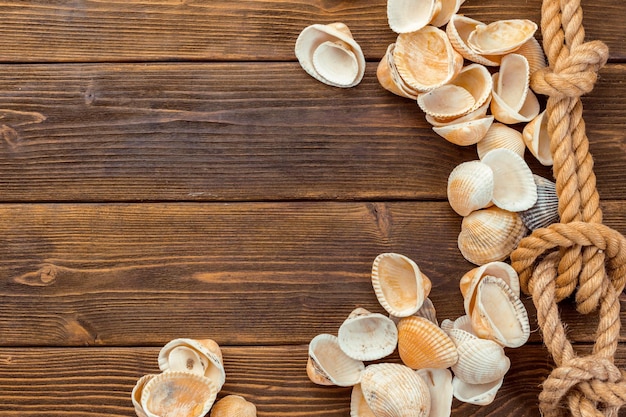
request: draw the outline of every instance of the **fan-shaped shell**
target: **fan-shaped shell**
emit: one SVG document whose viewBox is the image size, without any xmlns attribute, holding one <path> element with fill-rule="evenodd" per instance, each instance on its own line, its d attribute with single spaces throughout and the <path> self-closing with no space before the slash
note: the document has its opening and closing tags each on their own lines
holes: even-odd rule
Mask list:
<svg viewBox="0 0 626 417">
<path fill-rule="evenodd" d="M 494 120 L 494 116 L 487 116 L 482 118 L 458 123 L 450 124 L 439 127 L 433 127 L 433 131 L 448 141 L 460 146 L 466 146 L 480 143 L 488 131 Z"/>
<path fill-rule="evenodd" d="M 338 341 L 341 348 L 347 355 L 354 359 L 364 361 L 377 360 L 389 355 L 394 351 L 397 344 L 398 332 L 395 324 L 390 318 L 378 313 L 373 313 L 363 308 L 356 308 L 350 315 L 340 326 L 338 332 Z"/>
<path fill-rule="evenodd" d="M 168 370 L 191 372 L 197 373 L 207 377 L 213 381 L 219 391 L 225 382 L 225 372 L 223 364 L 221 350 L 218 344 L 212 339 L 203 339 L 199 340 L 184 338 L 178 338 L 169 342 L 160 350 L 158 358 L 159 368 L 163 371 L 170 371 Z M 199 359 L 200 363 L 196 363 Z"/>
<path fill-rule="evenodd" d="M 455 376 L 452 381 L 454 397 L 460 401 L 476 405 L 487 405 L 493 402 L 497 393 L 503 382 L 503 379 L 484 384 L 468 384 Z"/>
<path fill-rule="evenodd" d="M 470 35 L 478 26 L 487 26 L 479 21 L 460 14 L 454 14 L 450 19 L 446 27 L 446 32 L 454 49 L 462 55 L 466 59 L 473 62 L 488 66 L 498 66 L 500 62 L 500 56 L 483 56 L 470 47 L 467 42 Z"/>
<path fill-rule="evenodd" d="M 517 246 L 527 231 L 518 213 L 507 211 L 496 206 L 492 206 L 471 213 L 463 219 L 460 233 L 458 237 L 458 246 L 465 259 L 477 265 L 482 265 L 494 261 L 500 261 L 506 259 Z"/>
<path fill-rule="evenodd" d="M 537 24 L 530 20 L 524 19 L 498 20 L 484 26 L 477 25 L 469 36 L 467 42 L 470 47 L 480 54 L 485 55 L 503 55 L 512 52 L 516 50 L 533 36 L 537 29 Z"/>
<path fill-rule="evenodd" d="M 489 166 L 493 172 L 494 183 L 492 200 L 495 205 L 506 210 L 516 212 L 526 210 L 534 205 L 537 200 L 537 191 L 532 172 L 522 157 L 511 150 L 502 148 L 492 150 L 483 156 L 482 163 Z"/>
<path fill-rule="evenodd" d="M 141 397 L 141 405 L 147 417 L 202 417 L 209 411 L 215 400 L 218 390 L 212 381 L 206 377 L 186 372 L 169 371 L 160 374 L 149 380 L 144 386 Z"/>
<path fill-rule="evenodd" d="M 502 379 L 510 367 L 510 360 L 506 355 L 502 346 L 491 340 L 476 338 L 457 345 L 458 355 L 458 361 L 451 368 L 455 376 L 467 383 L 472 384 L 484 384 Z"/>
<path fill-rule="evenodd" d="M 145 413 L 141 404 L 141 397 L 145 386 L 147 382 L 148 382 L 156 376 L 155 374 L 149 374 L 141 377 L 136 383 L 131 393 L 131 397 L 135 412 L 138 417 L 147 417 Z"/>
<path fill-rule="evenodd" d="M 479 161 L 466 161 L 455 167 L 448 177 L 447 190 L 447 194 L 448 202 L 455 212 L 462 216 L 467 216 L 473 211 L 486 207 L 490 204 L 493 197 L 494 181 L 494 177 L 492 169 L 487 165 Z"/>
<path fill-rule="evenodd" d="M 477 64 L 471 64 L 462 68 L 459 73 L 449 84 L 461 87 L 468 91 L 474 99 L 474 106 L 468 111 L 472 112 L 484 105 L 490 98 L 493 87 L 493 83 L 491 75 L 484 65 Z"/>
<path fill-rule="evenodd" d="M 425 417 L 429 416 L 431 404 L 430 393 L 424 380 L 414 371 L 404 365 L 393 363 L 380 363 L 367 366 L 362 376 L 361 389 L 368 405 L 376 417 Z"/>
<path fill-rule="evenodd" d="M 539 228 L 546 227 L 559 221 L 558 200 L 555 183 L 540 176 L 534 175 L 534 179 L 537 186 L 537 192 L 538 196 L 537 201 L 531 208 L 520 213 L 520 217 L 528 229 L 533 231 Z"/>
<path fill-rule="evenodd" d="M 429 24 L 435 15 L 441 9 L 441 3 L 437 0 L 387 0 L 387 17 L 389 26 L 391 30 L 397 33 L 406 33 L 416 31 L 424 27 Z"/>
<path fill-rule="evenodd" d="M 396 253 L 383 253 L 376 257 L 372 266 L 371 278 L 373 287 L 378 300 L 388 313 L 398 317 L 410 316 L 419 310 L 431 289 L 431 282 L 427 276 L 421 272 L 416 263 L 406 256 Z"/>
<path fill-rule="evenodd" d="M 448 417 L 451 415 L 451 411 L 453 396 L 452 379 L 452 375 L 449 369 L 420 369 L 415 372 L 425 381 L 430 393 L 431 403 L 431 407 L 429 417 Z"/>
<path fill-rule="evenodd" d="M 518 131 L 508 126 L 501 123 L 493 123 L 482 139 L 477 145 L 477 152 L 480 159 L 481 159 L 490 151 L 494 149 L 499 149 L 503 148 L 511 150 L 522 157 L 523 157 L 526 146 L 522 134 Z"/>
<path fill-rule="evenodd" d="M 310 341 L 309 346 L 309 358 L 307 364 L 307 374 L 312 382 L 322 385 L 352 386 L 359 383 L 364 366 L 363 362 L 350 357 L 340 348 L 337 336 L 329 334 L 319 334 Z"/>
<path fill-rule="evenodd" d="M 547 128 L 547 119 L 545 110 L 537 115 L 534 119 L 527 123 L 523 130 L 523 140 L 530 151 L 541 164 L 545 166 L 553 166 L 553 160 L 551 152 L 551 140 Z"/>
<path fill-rule="evenodd" d="M 248 401 L 243 397 L 238 395 L 227 395 L 215 403 L 211 410 L 210 417 L 256 417 L 257 413 L 256 406 L 252 403 Z"/>
<path fill-rule="evenodd" d="M 352 388 L 351 396 L 350 411 L 350 417 L 376 417 L 370 408 L 366 401 L 359 383 Z"/>
<path fill-rule="evenodd" d="M 398 324 L 398 350 L 400 357 L 405 365 L 413 369 L 432 368 L 447 368 L 457 361 L 457 357 L 456 346 L 445 332 L 435 324 L 429 320 L 421 317 L 412 316 L 401 319 Z"/>
<path fill-rule="evenodd" d="M 302 30 L 296 41 L 295 48 L 295 54 L 302 68 L 310 75 L 319 81 L 335 87 L 352 87 L 356 85 L 362 80 L 365 69 L 365 60 L 364 55 L 358 43 L 354 40 L 348 27 L 340 21 L 326 25 L 318 24 L 311 25 Z"/>
<path fill-rule="evenodd" d="M 419 93 L 406 84 L 399 74 L 393 58 L 393 52 L 395 49 L 395 42 L 389 45 L 385 54 L 377 66 L 377 78 L 381 86 L 387 90 L 397 95 L 415 100 L 418 98 Z"/>
</svg>

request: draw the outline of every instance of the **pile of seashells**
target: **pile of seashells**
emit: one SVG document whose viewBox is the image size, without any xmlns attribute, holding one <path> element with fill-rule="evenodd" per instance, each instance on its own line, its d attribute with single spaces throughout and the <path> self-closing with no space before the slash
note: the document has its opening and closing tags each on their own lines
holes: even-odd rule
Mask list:
<svg viewBox="0 0 626 417">
<path fill-rule="evenodd" d="M 256 406 L 239 395 L 227 395 L 215 403 L 217 395 L 225 381 L 225 373 L 222 361 L 222 354 L 219 345 L 212 339 L 201 340 L 181 338 L 168 342 L 159 352 L 158 363 L 162 373 L 145 375 L 138 380 L 130 395 L 138 417 L 203 417 L 211 410 L 210 417 L 256 417 Z"/>
<path fill-rule="evenodd" d="M 377 256 L 372 265 L 371 281 L 378 300 L 389 316 L 359 308 L 355 309 L 340 326 L 336 336 L 331 334 L 319 334 L 310 341 L 307 374 L 310 380 L 318 385 L 352 386 L 351 403 L 351 417 L 446 417 L 450 415 L 453 398 L 476 405 L 486 405 L 493 401 L 510 366 L 504 347 L 514 348 L 524 345 L 530 333 L 527 311 L 519 298 L 519 279 L 514 269 L 505 262 L 492 262 L 467 272 L 459 282 L 466 314 L 454 320 L 446 319 L 438 325 L 434 307 L 428 296 L 431 289 L 431 281 L 409 257 L 396 253 L 384 253 Z M 365 365 L 364 361 L 378 361 L 394 352 L 396 347 L 402 363 L 380 362 Z"/>
</svg>

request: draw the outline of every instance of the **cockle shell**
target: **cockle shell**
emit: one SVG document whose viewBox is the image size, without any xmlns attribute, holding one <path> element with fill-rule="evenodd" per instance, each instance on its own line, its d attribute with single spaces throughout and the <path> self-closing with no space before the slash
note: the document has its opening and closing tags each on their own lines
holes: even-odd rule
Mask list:
<svg viewBox="0 0 626 417">
<path fill-rule="evenodd" d="M 143 376 L 138 380 L 131 393 L 131 397 L 135 412 L 138 417 L 147 417 L 146 413 L 145 413 L 141 404 L 141 398 L 145 384 L 157 375 L 154 374 L 149 374 Z"/>
<path fill-rule="evenodd" d="M 248 401 L 243 397 L 238 395 L 227 395 L 215 403 L 211 410 L 210 417 L 256 417 L 257 413 L 256 406 L 252 403 Z"/>
<path fill-rule="evenodd" d="M 520 132 L 502 123 L 493 123 L 480 142 L 477 143 L 477 152 L 480 159 L 482 159 L 490 150 L 503 148 L 511 150 L 522 157 L 523 157 L 526 146 Z"/>
<path fill-rule="evenodd" d="M 452 16 L 456 14 L 465 0 L 437 0 L 440 4 L 440 9 L 435 15 L 432 19 L 430 23 L 433 26 L 440 27 L 448 23 Z"/>
<path fill-rule="evenodd" d="M 453 49 L 447 36 L 442 30 L 432 26 L 427 26 L 415 32 L 398 34 L 393 54 L 395 64 L 402 79 L 412 88 L 421 92 L 429 91 L 448 82 L 458 74 L 463 64 L 463 57 Z"/>
<path fill-rule="evenodd" d="M 429 416 L 431 405 L 430 393 L 425 381 L 413 370 L 403 365 L 394 363 L 381 363 L 368 365 L 363 373 L 361 384 L 363 395 L 368 405 L 376 417 L 425 417 Z"/>
<path fill-rule="evenodd" d="M 528 60 L 530 72 L 531 75 L 538 70 L 543 68 L 547 66 L 546 58 L 544 54 L 543 50 L 541 46 L 535 37 L 531 37 L 531 38 L 514 51 L 515 53 L 523 56 Z"/>
<path fill-rule="evenodd" d="M 430 393 L 431 403 L 431 407 L 429 417 L 449 417 L 451 413 L 452 401 L 453 399 L 452 374 L 449 369 L 434 369 L 429 368 L 416 370 L 416 373 L 425 381 Z"/>
<path fill-rule="evenodd" d="M 364 366 L 363 362 L 350 357 L 340 348 L 337 336 L 329 334 L 319 334 L 310 341 L 309 346 L 309 356 L 307 364 L 307 374 L 312 382 L 322 385 L 352 386 L 359 383 Z"/>
<path fill-rule="evenodd" d="M 505 262 L 497 261 L 490 262 L 469 271 L 462 277 L 459 283 L 460 291 L 464 299 L 464 306 L 466 314 L 470 314 L 474 309 L 476 298 L 476 289 L 481 280 L 487 276 L 493 276 L 502 279 L 509 287 L 515 295 L 519 297 L 520 293 L 520 286 L 519 277 L 515 269 Z"/>
<path fill-rule="evenodd" d="M 537 191 L 532 172 L 523 158 L 516 153 L 509 149 L 493 149 L 482 157 L 481 162 L 492 169 L 494 182 L 492 200 L 495 205 L 506 210 L 516 212 L 525 210 L 533 206 L 537 200 Z"/>
<path fill-rule="evenodd" d="M 494 261 L 500 261 L 506 259 L 517 246 L 527 231 L 518 213 L 507 211 L 496 206 L 492 206 L 471 213 L 462 220 L 461 231 L 458 237 L 458 246 L 465 259 L 477 265 L 482 265 Z"/>
<path fill-rule="evenodd" d="M 536 204 L 527 210 L 520 212 L 520 217 L 528 229 L 533 231 L 539 228 L 546 227 L 553 223 L 558 222 L 560 217 L 558 209 L 559 203 L 555 183 L 538 175 L 534 175 L 534 179 L 537 186 L 537 192 L 538 196 Z"/>
<path fill-rule="evenodd" d="M 484 26 L 478 25 L 470 34 L 467 40 L 468 45 L 478 53 L 484 55 L 503 55 L 512 52 L 516 50 L 533 36 L 538 28 L 536 23 L 530 20 L 524 19 L 513 19 L 509 20 L 502 20 L 496 21 Z"/>
<path fill-rule="evenodd" d="M 413 89 L 401 78 L 394 61 L 393 53 L 395 49 L 395 43 L 391 43 L 388 47 L 385 54 L 377 66 L 377 78 L 381 86 L 387 90 L 397 95 L 415 100 L 417 99 L 419 92 Z"/>
<path fill-rule="evenodd" d="M 475 99 L 469 91 L 462 87 L 448 83 L 431 90 L 418 96 L 417 101 L 418 105 L 423 112 L 438 119 L 450 120 L 461 116 L 470 112 L 475 104 Z"/>
<path fill-rule="evenodd" d="M 398 351 L 401 359 L 405 365 L 413 369 L 432 368 L 440 368 L 444 369 L 450 366 L 456 362 L 457 358 L 456 346 L 445 332 L 435 324 L 429 320 L 421 317 L 412 316 L 401 319 L 398 324 Z"/>
<path fill-rule="evenodd" d="M 510 367 L 510 360 L 506 355 L 502 346 L 491 340 L 476 338 L 464 342 L 457 345 L 458 355 L 458 361 L 450 367 L 456 376 L 468 384 L 484 384 L 502 379 Z"/>
<path fill-rule="evenodd" d="M 210 378 L 187 372 L 169 371 L 158 375 L 148 381 L 143 388 L 141 396 L 141 405 L 147 417 L 202 417 L 209 411 L 215 400 L 218 390 Z"/>
<path fill-rule="evenodd" d="M 159 352 L 158 360 L 159 368 L 163 371 L 182 371 L 196 373 L 207 377 L 212 380 L 219 392 L 224 384 L 226 375 L 224 369 L 221 350 L 218 344 L 213 339 L 204 339 L 200 340 L 184 338 L 178 338 L 167 343 Z"/>
<path fill-rule="evenodd" d="M 490 99 L 493 87 L 493 83 L 491 75 L 484 65 L 477 64 L 471 64 L 462 68 L 458 75 L 448 83 L 461 87 L 468 91 L 474 99 L 474 106 L 469 110 L 470 112 L 474 111 L 482 106 Z"/>
<path fill-rule="evenodd" d="M 450 19 L 446 28 L 447 35 L 454 49 L 462 55 L 466 59 L 473 62 L 488 66 L 498 66 L 500 62 L 500 56 L 483 56 L 470 47 L 467 43 L 470 34 L 479 26 L 487 26 L 479 21 L 460 14 L 454 14 Z"/>
<path fill-rule="evenodd" d="M 391 30 L 397 33 L 406 33 L 416 31 L 426 26 L 441 9 L 441 2 L 437 0 L 387 0 L 387 13 L 388 23 Z"/>
<path fill-rule="evenodd" d="M 410 316 L 419 310 L 431 289 L 431 282 L 427 276 L 423 274 L 415 262 L 406 256 L 396 253 L 384 253 L 377 256 L 373 262 L 371 276 L 372 284 L 378 300 L 388 313 L 398 317 Z"/>
<path fill-rule="evenodd" d="M 447 186 L 447 196 L 449 204 L 456 213 L 462 216 L 467 216 L 473 211 L 486 207 L 491 203 L 493 197 L 494 181 L 494 177 L 492 169 L 487 165 L 479 161 L 467 161 L 460 164 L 449 174 Z"/>
<path fill-rule="evenodd" d="M 362 361 L 367 361 L 380 359 L 390 354 L 394 351 L 397 344 L 398 336 L 398 331 L 395 324 L 390 318 L 378 313 L 373 313 L 363 308 L 356 308 L 340 326 L 338 332 L 338 341 L 341 348 L 347 355 L 354 359 Z"/>
<path fill-rule="evenodd" d="M 366 401 L 361 388 L 361 384 L 356 384 L 352 389 L 351 395 L 350 412 L 350 417 L 376 417 L 370 408 Z"/>
<path fill-rule="evenodd" d="M 489 100 L 479 108 L 465 115 L 455 119 L 451 120 L 444 119 L 440 120 L 434 117 L 427 114 L 425 116 L 426 121 L 435 127 L 439 127 L 450 126 L 475 120 L 483 119 L 489 117 L 493 118 L 493 116 L 487 116 L 487 111 L 489 110 L 490 100 Z"/>
<path fill-rule="evenodd" d="M 362 80 L 365 69 L 365 60 L 364 55 L 358 43 L 354 40 L 348 27 L 344 23 L 337 22 L 325 25 L 319 24 L 311 25 L 302 30 L 296 41 L 295 48 L 295 54 L 301 66 L 309 75 L 326 84 L 337 87 L 352 87 L 356 85 Z"/>
<path fill-rule="evenodd" d="M 493 84 L 493 90 L 505 104 L 516 113 L 521 109 L 529 90 L 530 76 L 530 70 L 528 61 L 524 56 L 512 53 L 504 56 L 501 61 L 500 68 L 498 73 L 497 82 Z"/>
<path fill-rule="evenodd" d="M 496 381 L 484 384 L 469 384 L 463 381 L 459 378 L 455 376 L 452 381 L 454 397 L 463 402 L 476 405 L 487 405 L 493 402 L 497 393 L 503 382 L 503 378 Z"/>
<path fill-rule="evenodd" d="M 483 140 L 494 120 L 494 116 L 487 116 L 482 118 L 468 121 L 450 124 L 439 127 L 433 127 L 433 131 L 451 143 L 461 146 L 466 146 L 476 144 Z"/>
<path fill-rule="evenodd" d="M 491 110 L 496 120 L 506 124 L 512 124 L 529 122 L 539 114 L 540 108 L 539 102 L 533 91 L 529 89 L 526 95 L 525 100 L 521 108 L 517 111 L 510 107 L 500 96 L 495 90 L 492 93 Z M 496 73 L 492 75 L 494 85 L 498 85 L 499 73 Z"/>
<path fill-rule="evenodd" d="M 553 158 L 551 152 L 551 140 L 547 128 L 547 119 L 545 110 L 537 115 L 534 119 L 527 123 L 523 130 L 523 140 L 530 151 L 541 164 L 545 166 L 553 166 Z"/>
</svg>

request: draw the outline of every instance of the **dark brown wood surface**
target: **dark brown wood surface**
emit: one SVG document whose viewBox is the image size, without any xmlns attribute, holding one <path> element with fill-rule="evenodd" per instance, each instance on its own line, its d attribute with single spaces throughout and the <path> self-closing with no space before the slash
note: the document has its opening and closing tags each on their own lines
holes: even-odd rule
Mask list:
<svg viewBox="0 0 626 417">
<path fill-rule="evenodd" d="M 434 283 L 431 295 L 440 320 L 464 314 L 457 280 L 473 266 L 460 255 L 456 241 L 462 219 L 446 203 L 446 176 L 460 162 L 476 159 L 475 146 L 459 148 L 434 134 L 415 102 L 392 95 L 378 86 L 375 67 L 395 35 L 386 24 L 386 1 L 194 0 L 0 1 L 0 269 L 0 416 L 134 416 L 130 393 L 139 376 L 158 372 L 157 357 L 160 347 L 175 337 L 213 338 L 222 346 L 227 379 L 220 396 L 239 393 L 257 405 L 258 416 L 348 417 L 350 389 L 318 386 L 308 380 L 305 369 L 308 341 L 320 333 L 334 333 L 355 306 L 381 312 L 370 282 L 371 263 L 377 254 L 391 251 L 406 254 L 417 262 Z M 626 9 L 620 0 L 583 1 L 586 37 L 605 41 L 610 49 L 610 63 L 602 69 L 595 90 L 584 98 L 585 117 L 606 224 L 626 234 L 626 51 L 623 26 Z M 368 58 L 365 77 L 357 87 L 342 90 L 321 84 L 302 71 L 293 52 L 296 36 L 306 25 L 338 21 L 346 22 Z M 507 351 L 513 364 L 495 401 L 485 408 L 453 402 L 453 416 L 538 416 L 537 395 L 553 364 L 543 345 L 531 299 L 524 298 L 533 331 L 528 345 Z M 540 1 L 467 0 L 460 11 L 483 22 L 515 18 L 540 19 Z M 590 350 L 597 318 L 581 316 L 567 300 L 560 305 L 569 336 L 582 353 Z M 623 331 L 615 363 L 626 368 L 626 335 Z M 534 172 L 548 177 L 552 174 L 527 152 L 526 158 Z"/>
</svg>

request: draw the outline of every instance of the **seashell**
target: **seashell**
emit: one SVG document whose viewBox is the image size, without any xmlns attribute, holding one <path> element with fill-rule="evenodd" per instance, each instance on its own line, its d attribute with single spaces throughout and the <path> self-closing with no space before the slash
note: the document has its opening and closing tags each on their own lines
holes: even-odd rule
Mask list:
<svg viewBox="0 0 626 417">
<path fill-rule="evenodd" d="M 470 110 L 470 112 L 476 110 L 485 104 L 490 99 L 493 86 L 492 78 L 485 66 L 478 64 L 471 64 L 462 68 L 458 75 L 454 79 L 449 82 L 449 84 L 461 87 L 468 91 L 474 99 L 474 105 Z"/>
<path fill-rule="evenodd" d="M 309 356 L 307 364 L 307 374 L 312 382 L 321 385 L 353 386 L 359 382 L 364 366 L 363 362 L 354 359 L 345 354 L 340 347 L 337 336 L 329 334 L 319 334 L 310 341 L 309 346 Z"/>
<path fill-rule="evenodd" d="M 526 146 L 522 134 L 518 131 L 508 126 L 501 123 L 493 123 L 481 141 L 477 145 L 477 152 L 480 159 L 491 150 L 503 148 L 511 150 L 523 158 Z"/>
<path fill-rule="evenodd" d="M 537 186 L 537 192 L 538 196 L 536 204 L 527 210 L 520 212 L 521 219 L 529 230 L 533 231 L 539 228 L 546 227 L 553 223 L 558 222 L 560 217 L 558 207 L 559 203 L 555 183 L 547 179 L 534 175 L 534 179 Z"/>
<path fill-rule="evenodd" d="M 493 117 L 486 115 L 489 108 L 490 102 L 489 98 L 486 103 L 479 108 L 465 115 L 455 119 L 451 120 L 444 119 L 440 120 L 434 117 L 427 114 L 425 116 L 426 121 L 435 127 L 440 127 L 449 126 L 475 120 L 483 119 L 489 117 Z"/>
<path fill-rule="evenodd" d="M 541 46 L 535 37 L 531 37 L 531 38 L 514 51 L 516 52 L 514 53 L 524 56 L 527 60 L 529 64 L 529 69 L 531 75 L 538 70 L 546 67 L 547 65 L 546 58 L 544 54 L 543 50 Z"/>
<path fill-rule="evenodd" d="M 475 264 L 480 265 L 495 261 L 500 261 L 506 259 L 525 235 L 527 231 L 518 213 L 507 211 L 496 206 L 492 206 L 471 213 L 462 220 L 461 231 L 458 237 L 458 246 L 465 259 Z"/>
<path fill-rule="evenodd" d="M 243 397 L 238 395 L 227 395 L 215 403 L 211 410 L 210 417 L 256 417 L 257 413 L 256 406 L 252 403 L 248 401 Z"/>
<path fill-rule="evenodd" d="M 394 62 L 393 53 L 395 49 L 395 42 L 389 45 L 385 54 L 377 66 L 377 78 L 382 87 L 391 92 L 397 95 L 415 100 L 418 98 L 419 93 L 406 84 L 399 74 L 396 66 Z"/>
<path fill-rule="evenodd" d="M 413 369 L 432 368 L 447 368 L 457 361 L 457 357 L 456 346 L 445 332 L 434 323 L 425 318 L 412 316 L 401 319 L 398 324 L 398 352 L 403 363 L 407 366 Z"/>
<path fill-rule="evenodd" d="M 540 108 L 539 102 L 535 94 L 529 89 L 526 94 L 525 100 L 521 108 L 517 111 L 510 107 L 499 95 L 495 90 L 492 93 L 491 110 L 496 120 L 506 124 L 524 123 L 529 122 L 539 114 Z M 494 85 L 497 85 L 499 78 L 499 72 L 492 75 Z"/>
<path fill-rule="evenodd" d="M 406 33 L 416 31 L 428 25 L 441 8 L 441 2 L 437 0 L 387 0 L 387 13 L 388 23 L 391 30 L 397 33 Z"/>
<path fill-rule="evenodd" d="M 475 104 L 475 99 L 469 91 L 462 87 L 448 83 L 419 95 L 417 99 L 418 105 L 423 112 L 438 119 L 450 120 L 461 116 L 471 111 Z"/>
<path fill-rule="evenodd" d="M 494 116 L 488 116 L 479 119 L 462 122 L 439 127 L 433 127 L 433 131 L 450 142 L 460 146 L 472 145 L 480 142 L 484 137 L 488 131 L 494 120 Z"/>
<path fill-rule="evenodd" d="M 451 339 L 455 344 L 458 351 L 458 347 L 468 342 L 479 339 L 473 332 L 471 329 L 471 323 L 469 317 L 465 315 L 462 317 L 467 317 L 467 324 L 463 322 L 463 328 L 459 327 L 455 327 L 453 322 L 453 326 L 447 330 L 447 333 Z M 469 330 L 464 327 L 470 328 Z"/>
<path fill-rule="evenodd" d="M 425 417 L 429 416 L 431 405 L 430 393 L 425 381 L 414 371 L 404 365 L 393 363 L 380 363 L 368 365 L 363 373 L 361 384 L 361 389 L 364 397 L 373 414 L 377 417 Z"/>
<path fill-rule="evenodd" d="M 149 374 L 143 376 L 138 380 L 131 393 L 131 397 L 135 412 L 138 417 L 147 417 L 141 405 L 141 396 L 146 383 L 156 376 L 155 374 Z"/>
<path fill-rule="evenodd" d="M 502 379 L 510 367 L 510 360 L 506 355 L 502 346 L 491 340 L 475 338 L 466 341 L 457 345 L 458 355 L 458 361 L 451 366 L 454 375 L 463 381 L 469 384 L 484 384 Z"/>
<path fill-rule="evenodd" d="M 466 0 L 437 0 L 440 4 L 440 9 L 435 15 L 430 22 L 430 25 L 437 27 L 443 26 L 447 24 L 453 15 L 455 15 L 459 10 L 462 4 Z"/>
<path fill-rule="evenodd" d="M 478 337 L 492 340 L 504 346 L 513 348 L 521 346 L 528 340 L 530 329 L 527 312 L 520 299 L 502 279 L 492 276 L 486 276 L 479 283 L 476 289 L 476 296 L 474 308 L 469 314 L 474 332 Z"/>
<path fill-rule="evenodd" d="M 469 384 L 462 381 L 462 380 L 455 376 L 452 381 L 454 397 L 460 401 L 476 405 L 487 405 L 492 403 L 499 389 L 502 385 L 504 379 L 484 384 Z"/>
<path fill-rule="evenodd" d="M 455 77 L 461 69 L 463 64 L 463 57 L 453 49 L 446 35 L 442 30 L 432 26 L 427 26 L 415 32 L 399 34 L 396 40 L 396 44 L 393 54 L 395 64 L 402 79 L 413 89 L 422 92 L 426 92 L 445 84 Z"/>
<path fill-rule="evenodd" d="M 219 392 L 225 381 L 225 373 L 223 365 L 221 349 L 217 343 L 211 339 L 205 339 L 199 340 L 182 338 L 178 338 L 169 342 L 160 350 L 158 358 L 159 367 L 161 371 L 182 371 L 196 373 L 207 377 L 212 380 Z"/>
<path fill-rule="evenodd" d="M 208 413 L 215 400 L 218 390 L 212 380 L 203 376 L 186 372 L 169 371 L 160 374 L 151 379 L 145 384 L 141 396 L 141 405 L 147 417 L 200 417 Z"/>
<path fill-rule="evenodd" d="M 359 383 L 352 388 L 351 396 L 350 411 L 350 417 L 376 417 L 372 410 L 370 408 L 366 401 Z"/>
<path fill-rule="evenodd" d="M 420 369 L 415 372 L 425 381 L 430 393 L 431 405 L 429 417 L 449 417 L 451 414 L 451 410 L 453 398 L 452 378 L 452 374 L 449 369 Z"/>
<path fill-rule="evenodd" d="M 518 298 L 520 294 L 520 284 L 519 277 L 515 269 L 505 262 L 496 261 L 487 263 L 479 267 L 473 269 L 466 273 L 461 279 L 459 285 L 461 293 L 464 299 L 465 316 L 469 320 L 468 314 L 472 312 L 474 308 L 476 296 L 476 289 L 480 281 L 487 276 L 493 276 L 502 279 L 509 287 Z"/>
<path fill-rule="evenodd" d="M 483 156 L 481 162 L 491 168 L 493 172 L 494 185 L 493 190 L 493 202 L 496 206 L 509 211 L 516 212 L 525 210 L 533 206 L 537 200 L 537 191 L 532 172 L 522 157 L 511 150 L 502 148 L 504 149 L 493 149 Z"/>
<path fill-rule="evenodd" d="M 516 113 L 521 109 L 529 90 L 530 74 L 529 64 L 525 56 L 512 53 L 504 56 L 501 61 L 499 75 L 493 85 L 493 90 L 506 105 Z"/>
<path fill-rule="evenodd" d="M 345 88 L 355 86 L 362 80 L 365 69 L 365 60 L 364 55 L 358 43 L 354 40 L 348 27 L 344 23 L 337 22 L 326 25 L 318 24 L 311 25 L 302 30 L 296 41 L 295 48 L 295 54 L 302 68 L 315 79 L 328 85 Z"/>
<path fill-rule="evenodd" d="M 380 359 L 392 353 L 397 345 L 398 332 L 395 323 L 389 318 L 378 313 L 373 313 L 363 308 L 356 308 L 340 326 L 338 332 L 338 341 L 341 348 L 348 356 L 356 360 L 367 361 Z"/>
<path fill-rule="evenodd" d="M 466 59 L 473 62 L 488 66 L 499 66 L 501 57 L 499 56 L 483 56 L 470 47 L 467 42 L 470 34 L 479 26 L 487 26 L 479 21 L 463 15 L 454 14 L 450 19 L 446 28 L 447 35 L 454 49 L 462 55 Z"/>
<path fill-rule="evenodd" d="M 523 140 L 530 151 L 541 164 L 545 166 L 553 166 L 553 160 L 551 150 L 551 141 L 547 126 L 548 119 L 545 111 L 540 113 L 525 126 L 523 130 Z"/>
<path fill-rule="evenodd" d="M 466 161 L 455 167 L 448 177 L 447 190 L 447 197 L 450 205 L 456 213 L 462 216 L 466 216 L 473 211 L 486 207 L 491 203 L 493 197 L 494 181 L 494 177 L 492 169 L 487 165 L 479 161 Z"/>
<path fill-rule="evenodd" d="M 427 276 L 422 273 L 414 261 L 403 255 L 395 253 L 384 253 L 377 256 L 373 263 L 371 277 L 373 287 L 378 300 L 388 313 L 398 317 L 410 316 L 419 310 L 431 289 L 431 282 Z"/>
<path fill-rule="evenodd" d="M 516 50 L 533 36 L 538 28 L 536 23 L 530 20 L 524 19 L 512 19 L 510 20 L 499 20 L 483 26 L 479 25 L 470 33 L 467 40 L 467 44 L 478 53 L 484 55 L 502 55 L 507 54 Z"/>
<path fill-rule="evenodd" d="M 436 311 L 433 303 L 430 298 L 426 297 L 422 305 L 419 310 L 415 314 L 415 316 L 424 318 L 432 322 L 437 325 Z"/>
</svg>

